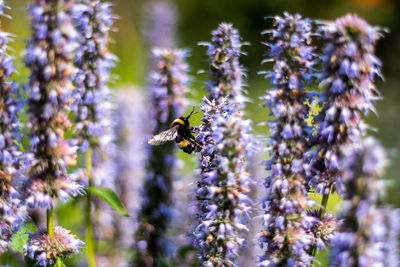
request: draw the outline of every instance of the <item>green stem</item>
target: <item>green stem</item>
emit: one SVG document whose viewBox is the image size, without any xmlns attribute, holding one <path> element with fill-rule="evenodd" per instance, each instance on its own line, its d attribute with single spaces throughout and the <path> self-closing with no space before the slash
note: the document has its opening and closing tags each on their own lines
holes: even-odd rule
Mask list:
<svg viewBox="0 0 400 267">
<path fill-rule="evenodd" d="M 325 194 L 322 196 L 321 205 L 320 210 L 319 208 L 318 218 L 322 219 L 326 211 L 326 209 L 328 202 L 330 194 L 329 192 L 329 194 Z M 310 254 L 314 257 L 317 251 L 317 249 L 316 245 L 313 245 L 310 250 Z"/>
<path fill-rule="evenodd" d="M 46 210 L 47 220 L 47 231 L 50 238 L 54 235 L 53 218 L 53 209 L 51 206 L 51 208 Z"/>
<path fill-rule="evenodd" d="M 321 206 L 319 212 L 318 217 L 321 218 L 324 216 L 326 209 L 330 194 L 324 194 L 321 201 Z"/>
<path fill-rule="evenodd" d="M 86 240 L 86 251 L 88 263 L 89 267 L 94 267 L 96 266 L 94 249 L 93 242 L 93 235 L 91 219 L 91 194 L 90 190 L 87 190 L 86 201 L 86 227 L 87 231 Z M 92 149 L 90 148 L 89 147 L 86 153 L 86 161 L 85 159 L 86 168 L 88 179 L 88 187 L 90 188 L 92 183 L 91 179 L 92 173 Z"/>
</svg>

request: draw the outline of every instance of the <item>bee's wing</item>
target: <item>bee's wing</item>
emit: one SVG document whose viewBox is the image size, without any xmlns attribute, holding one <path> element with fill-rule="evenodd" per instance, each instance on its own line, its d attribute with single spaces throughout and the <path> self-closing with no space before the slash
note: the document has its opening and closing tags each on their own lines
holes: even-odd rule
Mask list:
<svg viewBox="0 0 400 267">
<path fill-rule="evenodd" d="M 161 145 L 169 141 L 171 141 L 175 139 L 177 137 L 178 133 L 178 129 L 179 125 L 176 125 L 176 126 L 160 133 L 152 137 L 148 142 L 149 145 L 156 146 Z"/>
</svg>

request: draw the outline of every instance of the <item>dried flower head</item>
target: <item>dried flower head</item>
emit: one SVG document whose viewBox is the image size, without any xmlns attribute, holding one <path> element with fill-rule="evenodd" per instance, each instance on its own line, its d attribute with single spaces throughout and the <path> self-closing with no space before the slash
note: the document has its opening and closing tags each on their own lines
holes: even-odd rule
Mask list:
<svg viewBox="0 0 400 267">
<path fill-rule="evenodd" d="M 50 238 L 45 229 L 40 230 L 36 233 L 31 235 L 29 239 L 28 244 L 24 246 L 24 255 L 31 259 L 35 261 L 37 265 L 42 266 L 47 266 L 56 262 L 56 258 L 62 258 L 69 257 L 75 253 L 79 253 L 80 248 L 85 244 L 69 231 L 57 225 L 54 229 L 54 234 Z"/>
<path fill-rule="evenodd" d="M 311 225 L 309 228 L 314 237 L 313 240 L 313 244 L 319 249 L 323 249 L 329 246 L 331 241 L 334 237 L 336 231 L 338 227 L 338 223 L 337 218 L 333 215 L 329 213 L 325 213 L 320 219 L 319 210 L 308 210 L 308 216 L 312 218 Z"/>
</svg>

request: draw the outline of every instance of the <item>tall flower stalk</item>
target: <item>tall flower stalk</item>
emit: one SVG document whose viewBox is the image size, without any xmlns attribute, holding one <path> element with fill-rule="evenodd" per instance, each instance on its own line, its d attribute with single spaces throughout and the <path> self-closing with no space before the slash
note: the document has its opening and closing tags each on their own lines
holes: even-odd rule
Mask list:
<svg viewBox="0 0 400 267">
<path fill-rule="evenodd" d="M 307 214 L 307 210 L 312 204 L 307 198 L 305 173 L 307 163 L 303 155 L 309 148 L 307 137 L 307 127 L 304 120 L 308 112 L 307 108 L 304 104 L 306 96 L 305 87 L 310 80 L 313 63 L 313 49 L 310 45 L 311 39 L 311 21 L 300 16 L 284 13 L 283 17 L 275 16 L 273 20 L 273 29 L 266 31 L 271 40 L 265 44 L 269 47 L 267 60 L 273 63 L 273 70 L 265 73 L 273 87 L 267 91 L 264 97 L 267 106 L 273 119 L 268 122 L 270 135 L 268 144 L 270 157 L 266 162 L 266 169 L 271 171 L 271 175 L 265 179 L 266 195 L 263 201 L 264 214 L 262 218 L 263 229 L 259 237 L 259 243 L 264 252 L 259 261 L 259 266 L 311 266 L 312 259 L 307 252 L 313 242 L 313 238 L 309 231 L 309 225 L 312 220 Z"/>
<path fill-rule="evenodd" d="M 357 266 L 398 266 L 400 262 L 398 257 L 399 219 L 400 214 L 398 210 L 393 210 L 388 207 L 379 207 L 378 204 L 385 190 L 384 181 L 378 178 L 383 172 L 387 162 L 385 151 L 374 138 L 369 137 L 342 147 L 344 156 L 341 162 L 343 168 L 342 181 L 343 185 L 346 189 L 343 193 L 342 209 L 338 216 L 341 223 L 335 236 L 332 241 L 332 252 L 330 266 L 344 266 L 348 267 Z"/>
<path fill-rule="evenodd" d="M 115 56 L 108 51 L 109 34 L 115 17 L 112 13 L 110 3 L 97 0 L 82 0 L 73 8 L 74 16 L 74 21 L 81 38 L 80 46 L 75 59 L 75 63 L 78 69 L 75 81 L 77 88 L 75 92 L 75 104 L 76 122 L 75 129 L 77 133 L 80 150 L 85 153 L 85 163 L 86 175 L 88 178 L 88 186 L 96 185 L 104 186 L 106 181 L 114 176 L 108 172 L 114 170 L 111 166 L 105 162 L 112 162 L 106 158 L 110 155 L 106 153 L 112 150 L 113 135 L 111 119 L 112 119 L 110 96 L 110 92 L 107 84 L 110 79 L 110 69 L 114 66 Z M 95 266 L 95 256 L 93 244 L 92 219 L 91 208 L 92 202 L 90 189 L 86 197 L 87 202 L 85 211 L 87 232 L 86 241 L 87 246 L 86 248 L 89 266 Z"/>
<path fill-rule="evenodd" d="M 26 214 L 26 207 L 22 203 L 20 194 L 16 188 L 16 184 L 18 180 L 24 176 L 20 166 L 22 155 L 14 141 L 19 141 L 19 123 L 17 113 L 21 107 L 20 103 L 15 99 L 18 95 L 18 90 L 17 85 L 9 81 L 9 78 L 14 72 L 13 58 L 8 54 L 8 44 L 12 38 L 11 34 L 4 32 L 0 32 L 0 105 L 1 109 L 0 116 L 0 211 L 0 254 L 7 250 L 12 233 L 25 218 Z M 0 16 L 4 16 L 4 9 L 8 7 L 2 2 L 0 2 Z"/>
<path fill-rule="evenodd" d="M 57 257 L 63 257 L 72 253 L 76 253 L 83 243 L 68 231 L 58 227 L 54 231 L 53 214 L 53 209 L 57 198 L 62 201 L 67 201 L 70 196 L 81 194 L 83 190 L 82 186 L 71 179 L 67 172 L 67 167 L 75 164 L 76 148 L 70 145 L 64 137 L 65 132 L 72 126 L 65 112 L 71 103 L 71 95 L 74 88 L 72 84 L 72 78 L 76 71 L 71 58 L 78 45 L 76 41 L 77 34 L 73 26 L 70 13 L 73 2 L 66 0 L 56 0 L 50 1 L 38 0 L 29 6 L 29 14 L 32 19 L 31 27 L 33 34 L 27 45 L 25 62 L 31 73 L 28 86 L 29 90 L 28 109 L 30 116 L 27 124 L 30 131 L 31 152 L 33 153 L 33 162 L 29 174 L 29 181 L 27 185 L 28 196 L 26 202 L 32 207 L 40 206 L 47 209 L 47 229 L 40 232 L 41 238 L 31 235 L 23 253 L 38 264 L 44 266 L 54 263 Z M 50 248 L 55 250 L 49 251 Z"/>
<path fill-rule="evenodd" d="M 212 31 L 212 38 L 210 43 L 204 43 L 208 48 L 207 54 L 210 60 L 209 74 L 211 78 L 207 87 L 211 100 L 204 98 L 202 108 L 203 114 L 202 123 L 198 130 L 197 141 L 203 144 L 200 160 L 200 177 L 196 194 L 198 210 L 197 214 L 198 224 L 194 230 L 195 242 L 198 251 L 201 266 L 232 266 L 234 259 L 238 256 L 238 252 L 245 240 L 239 236 L 240 231 L 248 230 L 245 224 L 250 206 L 250 201 L 247 196 L 251 182 L 248 174 L 245 170 L 249 143 L 250 122 L 244 119 L 240 109 L 244 107 L 243 80 L 244 73 L 239 61 L 242 44 L 238 32 L 231 24 L 221 23 L 216 31 Z"/>
<path fill-rule="evenodd" d="M 318 214 L 318 218 L 323 218 L 330 193 L 336 191 L 341 195 L 345 189 L 342 182 L 342 170 L 339 163 L 342 157 L 341 146 L 353 143 L 365 134 L 368 127 L 362 119 L 362 115 L 367 113 L 371 110 L 375 112 L 374 103 L 380 97 L 374 83 L 374 76 L 381 76 L 380 68 L 381 64 L 379 59 L 374 55 L 375 43 L 381 36 L 380 29 L 370 25 L 363 19 L 355 15 L 348 14 L 331 22 L 322 23 L 319 27 L 320 35 L 324 44 L 322 54 L 322 68 L 320 85 L 325 89 L 322 100 L 326 103 L 316 119 L 318 126 L 318 134 L 314 141 L 315 148 L 311 154 L 311 166 L 309 174 L 309 183 L 317 193 L 322 194 L 321 207 Z M 312 253 L 316 253 L 315 247 Z"/>
<path fill-rule="evenodd" d="M 375 44 L 381 35 L 378 28 L 371 26 L 363 19 L 355 15 L 349 14 L 334 21 L 325 23 L 320 26 L 321 34 L 324 44 L 322 58 L 321 86 L 325 88 L 323 99 L 326 103 L 317 118 L 319 129 L 316 149 L 313 153 L 312 172 L 310 185 L 314 187 L 316 192 L 327 196 L 332 191 L 342 192 L 341 173 L 338 162 L 341 157 L 340 147 L 356 140 L 365 133 L 367 126 L 362 119 L 362 114 L 374 109 L 374 103 L 379 97 L 374 81 L 374 75 L 381 75 L 380 70 L 381 64 L 379 59 L 374 54 Z"/>
<path fill-rule="evenodd" d="M 136 254 L 134 261 L 135 266 L 152 266 L 157 263 L 157 258 L 165 256 L 166 252 L 166 246 L 165 233 L 170 219 L 171 207 L 171 194 L 173 177 L 175 144 L 172 141 L 161 146 L 153 146 L 148 148 L 148 152 L 146 166 L 146 176 L 144 184 L 141 209 L 138 217 L 139 223 L 135 236 L 136 242 L 135 246 Z M 153 66 L 153 70 L 150 74 L 149 83 L 151 106 L 150 114 L 152 126 L 152 134 L 155 135 L 169 128 L 171 122 L 182 114 L 182 110 L 185 105 L 184 95 L 187 90 L 188 75 L 187 77 L 188 66 L 185 62 L 187 55 L 185 50 L 154 48 L 152 52 Z"/>
<path fill-rule="evenodd" d="M 147 38 L 147 42 L 152 46 L 155 47 L 172 48 L 176 46 L 176 22 L 177 20 L 176 7 L 173 1 L 167 0 L 158 0 L 154 1 L 148 1 L 145 6 L 145 19 L 144 21 L 145 25 L 144 30 L 145 28 L 144 34 Z"/>
<path fill-rule="evenodd" d="M 142 119 L 148 115 L 146 108 L 144 93 L 137 88 L 127 88 L 117 91 L 116 102 L 116 110 L 114 116 L 116 122 L 117 150 L 116 156 L 114 159 L 117 171 L 116 178 L 116 183 L 117 191 L 125 205 L 127 212 L 132 216 L 128 218 L 124 217 L 119 217 L 115 229 L 114 241 L 118 249 L 125 248 L 132 248 L 134 243 L 133 237 L 137 227 L 137 217 L 140 207 L 140 191 L 145 175 L 144 163 L 146 158 L 145 147 L 148 130 Z M 121 265 L 127 265 L 129 260 L 126 254 L 122 252 L 114 256 L 109 262 L 119 261 Z"/>
</svg>

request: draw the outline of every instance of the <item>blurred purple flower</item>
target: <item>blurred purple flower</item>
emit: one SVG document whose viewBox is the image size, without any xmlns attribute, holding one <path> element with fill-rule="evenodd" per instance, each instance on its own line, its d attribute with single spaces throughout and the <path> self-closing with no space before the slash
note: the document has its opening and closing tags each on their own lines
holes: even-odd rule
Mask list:
<svg viewBox="0 0 400 267">
<path fill-rule="evenodd" d="M 116 251 L 114 254 L 121 261 L 125 261 L 125 265 L 131 260 L 123 252 L 123 248 L 131 247 L 134 245 L 133 240 L 134 234 L 137 228 L 137 217 L 140 207 L 140 201 L 136 201 L 140 198 L 139 192 L 145 176 L 144 164 L 145 162 L 145 140 L 148 133 L 147 128 L 142 119 L 147 116 L 147 112 L 144 97 L 139 88 L 126 88 L 116 92 L 116 109 L 114 115 L 117 143 L 116 156 L 114 159 L 117 171 L 115 185 L 117 194 L 121 196 L 121 200 L 125 205 L 127 212 L 132 216 L 128 218 L 124 217 L 113 218 L 117 220 L 113 222 L 114 232 L 113 230 Z M 111 258 L 107 257 L 113 263 L 115 257 Z"/>
<path fill-rule="evenodd" d="M 338 231 L 332 241 L 331 261 L 329 266 L 398 266 L 400 262 L 398 257 L 399 221 L 399 210 L 393 210 L 388 207 L 379 207 L 378 205 L 385 189 L 383 180 L 377 179 L 383 172 L 387 162 L 385 152 L 378 142 L 372 136 L 356 142 L 343 146 L 343 151 L 344 157 L 341 163 L 343 167 L 343 183 L 345 190 L 343 194 L 342 210 L 338 216 L 339 224 Z"/>
<path fill-rule="evenodd" d="M 175 47 L 176 43 L 176 22 L 177 18 L 176 13 L 176 7 L 172 1 L 166 0 L 157 0 L 155 1 L 150 1 L 145 5 L 144 20 L 145 25 L 144 30 L 144 34 L 147 38 L 150 46 L 155 47 L 171 48 Z"/>
<path fill-rule="evenodd" d="M 149 266 L 157 263 L 157 258 L 166 254 L 167 246 L 165 235 L 172 211 L 171 202 L 173 175 L 173 171 L 175 164 L 174 154 L 175 150 L 175 145 L 172 141 L 160 146 L 156 146 L 148 147 L 148 151 L 146 163 L 146 176 L 143 187 L 141 208 L 138 217 L 138 227 L 135 235 L 136 243 L 135 249 L 137 253 L 135 259 L 135 266 Z M 185 62 L 187 55 L 187 50 L 161 48 L 152 49 L 153 69 L 149 76 L 149 85 L 151 106 L 149 110 L 151 121 L 147 122 L 151 125 L 151 133 L 155 135 L 169 128 L 171 122 L 182 114 L 183 107 L 187 106 L 184 95 L 187 91 L 188 75 L 188 66 Z"/>
<path fill-rule="evenodd" d="M 24 204 L 21 200 L 18 183 L 24 178 L 23 165 L 23 159 L 24 155 L 19 151 L 18 146 L 15 142 L 20 143 L 19 128 L 19 123 L 17 113 L 22 107 L 23 103 L 18 100 L 18 90 L 17 85 L 9 81 L 9 77 L 14 73 L 13 58 L 8 53 L 8 44 L 12 38 L 11 34 L 4 32 L 0 32 L 0 104 L 1 108 L 0 117 L 0 254 L 7 250 L 11 235 L 25 219 L 26 213 L 26 208 Z M 2 2 L 0 2 L 0 15 L 4 15 L 4 8 L 9 8 Z"/>
</svg>

